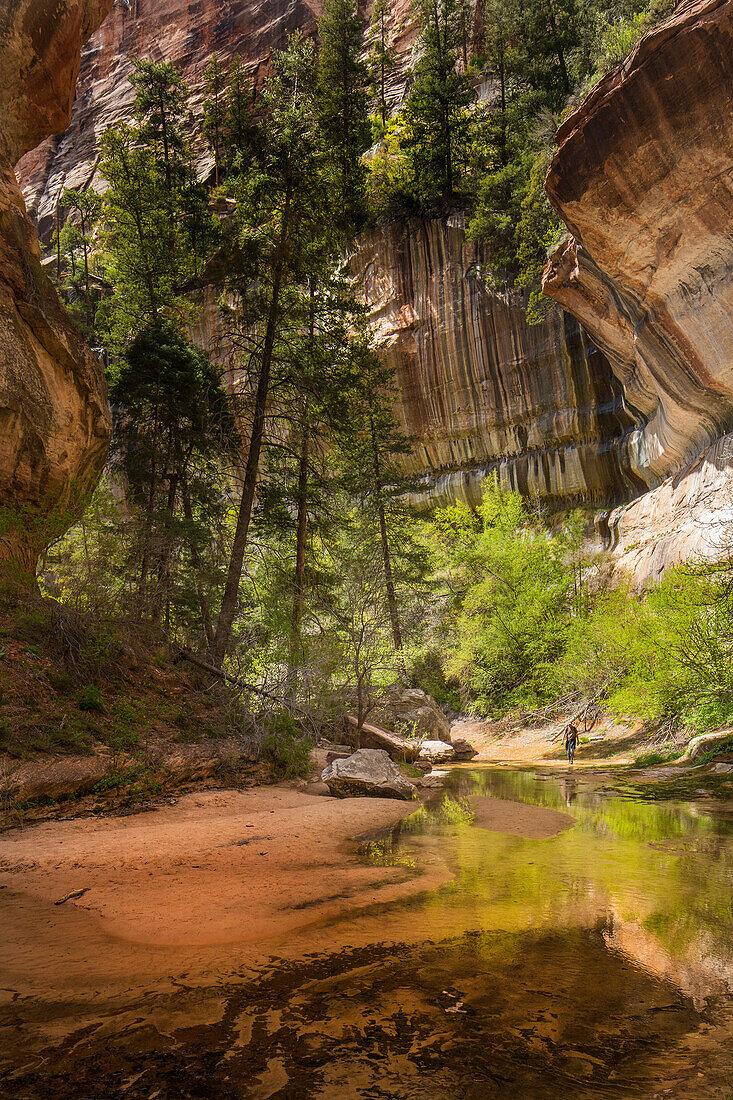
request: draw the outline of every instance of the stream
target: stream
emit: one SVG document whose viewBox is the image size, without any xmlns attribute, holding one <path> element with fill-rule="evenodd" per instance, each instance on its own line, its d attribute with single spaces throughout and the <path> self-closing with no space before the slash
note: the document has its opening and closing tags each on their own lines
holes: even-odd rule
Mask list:
<svg viewBox="0 0 733 1100">
<path fill-rule="evenodd" d="M 0 1095 L 23 1100 L 44 1097 L 222 1100 L 327 1097 L 482 1098 L 733 1097 L 733 815 L 720 804 L 645 801 L 625 785 L 624 772 L 461 766 L 452 770 L 446 788 L 396 827 L 363 842 L 359 857 L 376 867 L 403 868 L 407 876 L 429 864 L 442 871 L 441 885 L 396 903 L 373 906 L 317 930 L 312 950 L 243 965 L 236 952 L 208 987 L 186 982 L 185 972 L 168 988 L 138 1004 L 108 1005 L 68 1027 L 73 997 L 42 1022 L 49 1038 L 44 1064 L 22 1069 L 23 1032 L 34 1021 L 18 1017 L 16 1065 L 0 1075 Z M 532 839 L 482 828 L 476 808 L 491 798 L 556 812 L 554 834 Z"/>
</svg>

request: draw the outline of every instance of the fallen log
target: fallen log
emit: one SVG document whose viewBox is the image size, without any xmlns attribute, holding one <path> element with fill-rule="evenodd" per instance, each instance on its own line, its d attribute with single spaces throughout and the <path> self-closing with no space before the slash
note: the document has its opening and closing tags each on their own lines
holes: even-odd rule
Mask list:
<svg viewBox="0 0 733 1100">
<path fill-rule="evenodd" d="M 733 740 L 733 727 L 720 731 L 699 735 L 691 739 L 683 753 L 674 763 L 678 765 L 693 761 L 719 744 Z"/>
<path fill-rule="evenodd" d="M 418 758 L 420 749 L 420 742 L 412 741 L 378 727 L 364 723 L 361 730 L 361 748 L 384 749 L 392 759 L 413 762 Z M 351 715 L 347 715 L 349 725 L 355 732 L 358 728 L 358 720 Z"/>
</svg>

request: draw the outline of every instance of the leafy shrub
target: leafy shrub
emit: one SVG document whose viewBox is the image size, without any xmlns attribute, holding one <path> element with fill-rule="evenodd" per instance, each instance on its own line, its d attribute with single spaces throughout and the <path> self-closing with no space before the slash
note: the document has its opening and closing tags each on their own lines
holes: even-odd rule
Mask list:
<svg viewBox="0 0 733 1100">
<path fill-rule="evenodd" d="M 133 800 L 144 798 L 158 793 L 162 787 L 162 778 L 144 762 L 138 762 L 124 767 L 118 768 L 102 778 L 92 789 L 93 794 L 104 794 L 116 791 L 123 791 Z"/>
<path fill-rule="evenodd" d="M 446 615 L 449 639 L 445 672 L 470 688 L 481 712 L 537 705 L 551 696 L 545 671 L 564 653 L 573 615 L 578 612 L 578 586 L 574 570 L 568 559 L 578 540 L 577 525 L 571 525 L 551 534 L 529 510 L 518 493 L 503 491 L 495 480 L 486 483 L 482 502 L 476 515 L 463 503 L 437 512 L 439 570 L 446 578 L 452 602 Z"/>
<path fill-rule="evenodd" d="M 48 635 L 50 623 L 49 616 L 40 610 L 32 611 L 18 614 L 15 624 L 16 632 L 19 637 L 28 642 L 37 643 L 43 642 Z"/>
<path fill-rule="evenodd" d="M 91 712 L 104 713 L 105 709 L 101 693 L 98 687 L 92 684 L 87 684 L 78 697 L 78 707 L 82 710 Z"/>
<path fill-rule="evenodd" d="M 634 762 L 635 766 L 641 768 L 672 762 L 681 756 L 681 750 L 671 750 L 666 752 L 662 751 L 653 751 L 635 757 Z"/>
<path fill-rule="evenodd" d="M 265 724 L 266 734 L 262 743 L 262 755 L 269 760 L 276 775 L 284 779 L 292 779 L 306 776 L 310 766 L 311 741 L 304 737 L 298 724 L 286 711 L 268 715 Z"/>
<path fill-rule="evenodd" d="M 703 765 L 709 763 L 715 759 L 721 754 L 733 752 L 733 736 L 713 746 L 706 752 L 695 758 L 694 764 L 698 765 Z"/>
<path fill-rule="evenodd" d="M 436 649 L 430 649 L 414 658 L 408 674 L 408 680 L 412 687 L 421 689 L 431 696 L 440 706 L 458 713 L 462 712 L 463 706 L 459 680 L 454 677 L 447 677 L 441 663 L 441 657 Z"/>
<path fill-rule="evenodd" d="M 670 571 L 659 585 L 640 597 L 621 589 L 602 596 L 587 616 L 575 622 L 564 655 L 548 673 L 558 695 L 575 688 L 590 696 L 603 689 L 609 711 L 623 717 L 631 716 L 658 721 L 678 716 L 683 724 L 700 733 L 733 722 L 733 604 L 728 595 L 727 572 L 722 566 L 689 566 Z"/>
</svg>

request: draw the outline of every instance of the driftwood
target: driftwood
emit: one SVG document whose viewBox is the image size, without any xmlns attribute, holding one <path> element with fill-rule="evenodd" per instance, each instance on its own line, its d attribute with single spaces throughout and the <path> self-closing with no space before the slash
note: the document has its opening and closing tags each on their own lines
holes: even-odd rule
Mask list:
<svg viewBox="0 0 733 1100">
<path fill-rule="evenodd" d="M 81 888 L 68 893 L 53 903 L 58 906 L 63 904 L 70 900 L 80 897 L 86 893 L 89 888 Z"/>
<path fill-rule="evenodd" d="M 409 740 L 398 735 L 367 723 L 363 723 L 361 730 L 361 748 L 371 748 L 384 749 L 393 759 L 411 762 L 415 761 L 419 755 L 420 743 Z M 353 716 L 349 714 L 348 719 L 349 726 L 354 730 L 358 730 L 358 720 Z"/>
</svg>

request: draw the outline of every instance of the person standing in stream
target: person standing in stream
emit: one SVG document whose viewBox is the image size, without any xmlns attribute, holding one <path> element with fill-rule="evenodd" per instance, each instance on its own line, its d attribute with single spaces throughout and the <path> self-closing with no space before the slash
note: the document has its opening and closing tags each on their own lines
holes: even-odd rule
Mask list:
<svg viewBox="0 0 733 1100">
<path fill-rule="evenodd" d="M 577 728 L 570 722 L 565 728 L 563 732 L 563 742 L 569 762 L 572 766 L 576 748 L 579 738 Z"/>
</svg>

